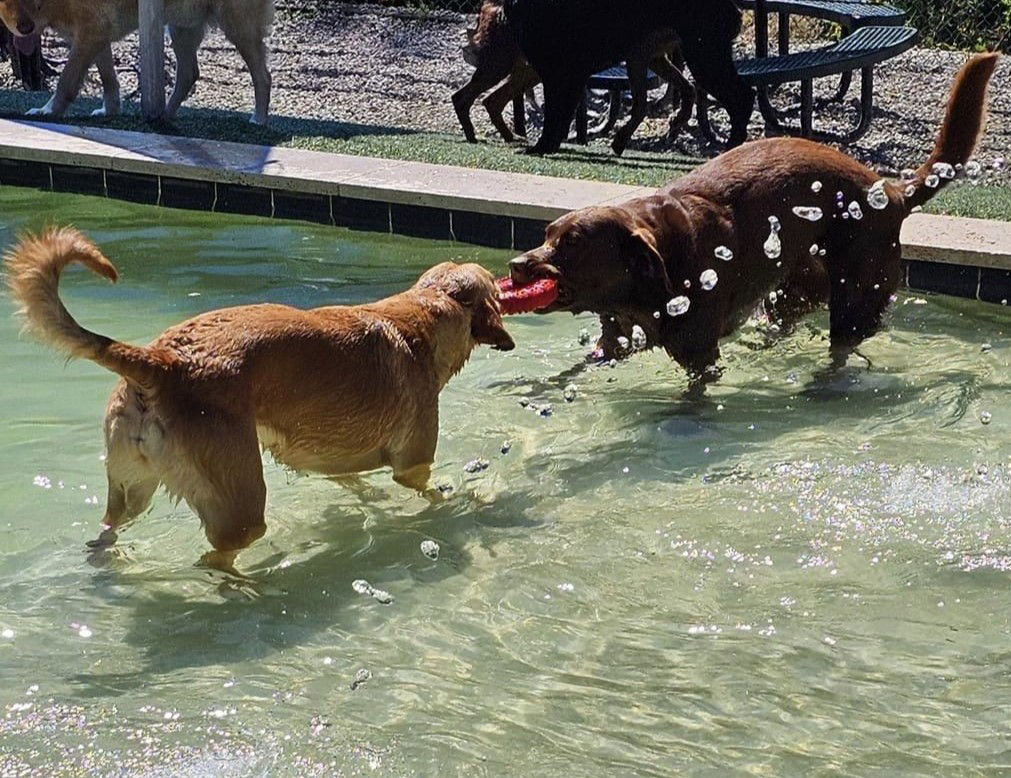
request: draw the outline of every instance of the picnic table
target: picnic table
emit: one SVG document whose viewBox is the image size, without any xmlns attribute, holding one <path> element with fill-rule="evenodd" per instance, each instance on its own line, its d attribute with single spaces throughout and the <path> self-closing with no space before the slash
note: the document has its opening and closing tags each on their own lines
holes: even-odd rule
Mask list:
<svg viewBox="0 0 1011 778">
<path fill-rule="evenodd" d="M 737 61 L 738 72 L 745 81 L 757 88 L 759 108 L 765 121 L 767 135 L 794 134 L 821 140 L 839 140 L 848 143 L 861 138 L 869 128 L 873 111 L 873 66 L 914 47 L 918 40 L 918 31 L 904 26 L 905 13 L 891 6 L 852 0 L 740 0 L 741 6 L 755 11 L 755 58 Z M 858 120 L 854 128 L 841 136 L 817 131 L 813 127 L 813 79 L 837 74 L 842 78 L 832 100 L 841 100 L 849 90 L 853 73 L 858 70 L 861 75 L 861 93 Z M 836 44 L 789 54 L 790 36 L 789 17 L 794 14 L 823 19 L 840 25 L 844 34 Z M 770 101 L 770 87 L 798 80 L 801 85 L 799 126 L 787 126 Z M 708 119 L 709 99 L 705 92 L 699 91 L 697 109 L 700 130 L 709 141 L 717 140 Z M 779 14 L 777 56 L 769 56 L 768 16 L 770 12 Z"/>
</svg>

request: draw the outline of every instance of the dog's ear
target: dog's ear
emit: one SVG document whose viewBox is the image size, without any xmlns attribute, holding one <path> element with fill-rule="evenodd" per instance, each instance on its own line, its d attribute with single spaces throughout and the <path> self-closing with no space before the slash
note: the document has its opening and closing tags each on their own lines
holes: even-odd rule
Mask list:
<svg viewBox="0 0 1011 778">
<path fill-rule="evenodd" d="M 476 304 L 472 312 L 471 325 L 471 332 L 473 339 L 479 343 L 491 346 L 496 350 L 509 351 L 515 349 L 515 343 L 505 327 L 497 301 L 488 296 Z"/>
<path fill-rule="evenodd" d="M 630 230 L 627 237 L 626 255 L 629 257 L 630 269 L 634 277 L 637 299 L 651 305 L 662 298 L 663 303 L 676 295 L 664 261 L 658 250 L 655 238 L 648 230 L 640 227 Z"/>
</svg>

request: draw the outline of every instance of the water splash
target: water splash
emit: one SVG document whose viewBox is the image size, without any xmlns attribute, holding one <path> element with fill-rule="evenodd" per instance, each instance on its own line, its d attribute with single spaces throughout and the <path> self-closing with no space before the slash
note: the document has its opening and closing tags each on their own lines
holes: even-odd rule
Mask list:
<svg viewBox="0 0 1011 778">
<path fill-rule="evenodd" d="M 682 295 L 672 298 L 667 304 L 666 309 L 669 316 L 674 317 L 682 316 L 687 313 L 690 307 L 690 301 L 688 297 Z"/>
<path fill-rule="evenodd" d="M 823 218 L 823 213 L 821 208 L 816 206 L 796 206 L 792 208 L 793 215 L 811 222 L 817 222 Z"/>
<path fill-rule="evenodd" d="M 867 194 L 867 202 L 870 207 L 876 210 L 882 210 L 886 208 L 890 202 L 885 187 L 884 179 L 880 179 L 869 188 Z"/>
</svg>

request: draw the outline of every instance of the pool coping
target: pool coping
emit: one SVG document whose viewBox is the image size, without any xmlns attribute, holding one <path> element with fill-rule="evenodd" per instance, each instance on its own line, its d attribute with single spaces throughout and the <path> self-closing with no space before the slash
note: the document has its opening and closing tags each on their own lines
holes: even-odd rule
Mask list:
<svg viewBox="0 0 1011 778">
<path fill-rule="evenodd" d="M 569 211 L 590 205 L 617 202 L 656 191 L 645 187 L 486 170 L 81 126 L 0 119 L 0 185 L 26 186 L 56 191 L 95 195 L 160 206 L 301 220 L 355 229 L 462 242 L 521 252 L 540 244 L 545 224 Z M 901 236 L 907 288 L 1006 304 L 1011 295 L 1011 223 L 922 213 L 911 215 L 904 223 Z"/>
</svg>

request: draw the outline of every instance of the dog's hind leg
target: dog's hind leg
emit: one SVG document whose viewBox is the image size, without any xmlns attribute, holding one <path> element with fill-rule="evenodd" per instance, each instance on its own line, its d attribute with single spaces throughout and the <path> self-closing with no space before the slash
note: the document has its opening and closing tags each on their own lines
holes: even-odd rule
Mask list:
<svg viewBox="0 0 1011 778">
<path fill-rule="evenodd" d="M 872 225 L 867 225 L 846 245 L 845 252 L 852 261 L 837 261 L 830 250 L 828 265 L 831 284 L 830 311 L 830 345 L 833 367 L 842 367 L 860 344 L 879 330 L 886 310 L 901 280 L 901 251 L 896 227 L 895 234 L 882 239 L 885 229 L 875 230 Z M 882 250 L 882 244 L 888 247 Z"/>
<path fill-rule="evenodd" d="M 120 87 L 115 67 L 111 45 L 107 45 L 99 54 L 96 60 L 103 88 L 103 107 L 93 111 L 91 115 L 97 117 L 106 116 L 113 116 L 118 114 L 121 106 Z"/>
<path fill-rule="evenodd" d="M 165 479 L 170 492 L 181 496 L 199 516 L 207 537 L 214 550 L 204 555 L 201 561 L 204 565 L 234 574 L 234 560 L 238 553 L 266 533 L 264 514 L 266 495 L 262 463 L 255 428 L 252 422 L 207 409 L 198 426 L 190 426 L 185 432 L 185 440 L 174 448 L 176 457 L 186 462 Z"/>
<path fill-rule="evenodd" d="M 232 12 L 219 14 L 218 21 L 225 35 L 234 45 L 250 71 L 254 87 L 255 107 L 250 122 L 261 125 L 267 124 L 268 119 L 272 79 L 269 69 L 267 49 L 264 39 L 267 33 L 266 25 L 256 20 L 247 19 L 242 13 L 241 7 L 232 6 Z"/>
<path fill-rule="evenodd" d="M 107 505 L 99 537 L 86 544 L 92 549 L 115 545 L 118 530 L 146 510 L 161 480 L 148 454 L 161 449 L 163 432 L 157 422 L 145 417 L 143 409 L 138 406 L 136 395 L 122 384 L 114 394 L 107 414 L 105 427 L 106 445 L 106 467 L 108 486 Z"/>
<path fill-rule="evenodd" d="M 177 60 L 175 85 L 166 107 L 165 117 L 170 120 L 174 118 L 183 101 L 189 96 L 199 77 L 199 68 L 197 52 L 205 34 L 205 29 L 202 25 L 195 27 L 182 27 L 174 25 L 170 27 L 171 44 Z"/>
</svg>

